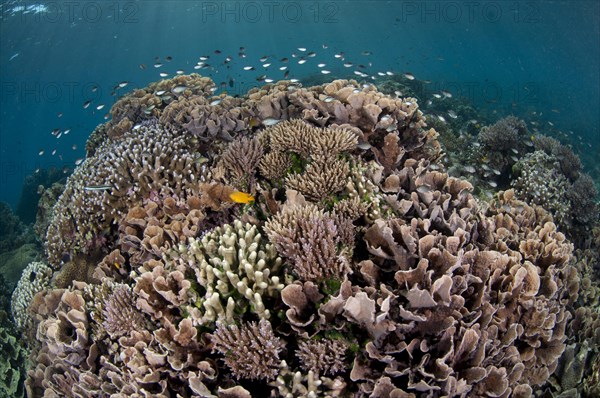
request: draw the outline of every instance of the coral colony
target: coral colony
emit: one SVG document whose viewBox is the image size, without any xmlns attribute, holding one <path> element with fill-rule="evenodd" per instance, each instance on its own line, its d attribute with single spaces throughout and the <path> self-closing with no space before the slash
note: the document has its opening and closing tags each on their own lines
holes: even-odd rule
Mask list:
<svg viewBox="0 0 600 398">
<path fill-rule="evenodd" d="M 193 73 L 154 83 L 123 96 L 111 109 L 112 119 L 95 130 L 87 142 L 87 157 L 70 177 L 45 223 L 46 260 L 29 264 L 13 294 L 11 312 L 29 343 L 31 365 L 25 373 L 11 373 L 14 395 L 23 381 L 30 397 L 531 397 L 557 373 L 565 375 L 581 366 L 571 340 L 590 345 L 600 342 L 599 314 L 587 304 L 599 299 L 598 289 L 590 284 L 590 257 L 573 257 L 574 246 L 556 226 L 566 222 L 573 229 L 589 221 L 585 209 L 595 204 L 578 193 L 594 188 L 566 153 L 555 161 L 561 144 L 539 138 L 533 149 L 520 140 L 527 126 L 511 117 L 483 129 L 478 139 L 491 169 L 514 170 L 516 181 L 488 202 L 475 197 L 472 182 L 447 175 L 437 131 L 429 126 L 415 99 L 386 95 L 373 86 L 346 79 L 307 88 L 287 80 L 255 88 L 240 98 L 214 94 L 213 81 Z M 595 361 L 585 390 L 593 397 L 599 363 Z M 16 362 L 26 354 L 4 347 Z M 515 162 L 513 148 L 524 153 Z M 564 353 L 568 365 L 558 366 Z M 1 332 L 3 346 L 11 346 Z"/>
</svg>

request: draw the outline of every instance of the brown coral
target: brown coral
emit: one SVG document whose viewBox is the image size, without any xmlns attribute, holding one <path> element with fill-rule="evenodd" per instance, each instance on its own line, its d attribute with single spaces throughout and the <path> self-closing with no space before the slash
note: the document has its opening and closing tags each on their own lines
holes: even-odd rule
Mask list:
<svg viewBox="0 0 600 398">
<path fill-rule="evenodd" d="M 211 340 L 214 345 L 213 350 L 218 352 L 225 357 L 224 361 L 236 378 L 272 380 L 277 376 L 279 364 L 279 355 L 284 346 L 283 342 L 274 335 L 270 322 L 262 319 L 259 323 L 253 322 L 245 323 L 240 326 L 234 325 L 228 326 L 219 323 L 217 329 L 211 336 Z"/>
</svg>

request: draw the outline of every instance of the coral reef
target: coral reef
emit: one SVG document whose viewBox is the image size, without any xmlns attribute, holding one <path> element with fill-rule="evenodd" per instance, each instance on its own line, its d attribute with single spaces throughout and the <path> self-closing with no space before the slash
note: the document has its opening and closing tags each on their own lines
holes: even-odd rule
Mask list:
<svg viewBox="0 0 600 398">
<path fill-rule="evenodd" d="M 31 330 L 31 320 L 28 312 L 28 308 L 35 295 L 49 286 L 52 275 L 52 270 L 47 264 L 35 261 L 29 264 L 24 270 L 13 292 L 11 302 L 11 312 L 16 325 L 21 331 L 27 330 Z"/>
<path fill-rule="evenodd" d="M 22 339 L 9 319 L 10 305 L 10 290 L 6 284 L 2 275 L 0 273 L 0 351 L 2 355 L 0 359 L 0 396 L 5 397 L 12 397 L 19 398 L 24 397 L 25 391 L 24 387 L 26 360 L 26 352 L 22 344 Z"/>
<path fill-rule="evenodd" d="M 89 142 L 88 157 L 70 177 L 54 208 L 47 234 L 50 287 L 25 300 L 36 335 L 30 342 L 33 362 L 25 383 L 29 396 L 121 396 L 242 397 L 259 396 L 452 397 L 530 397 L 579 353 L 569 348 L 566 331 L 578 324 L 590 334 L 593 326 L 583 319 L 590 301 L 578 301 L 583 267 L 572 261 L 573 247 L 545 209 L 519 201 L 512 190 L 500 192 L 490 204 L 479 203 L 472 194 L 473 184 L 443 172 L 439 162 L 442 155 L 436 131 L 428 127 L 415 99 L 387 96 L 372 85 L 343 80 L 306 88 L 286 80 L 251 90 L 243 97 L 213 96 L 213 82 L 193 74 L 159 82 L 125 96 L 112 107 L 113 120 L 96 129 Z M 519 122 L 509 118 L 481 135 L 486 145 L 493 145 L 501 129 L 518 141 L 524 130 Z M 504 161 L 504 146 L 497 167 L 509 167 Z M 573 379 L 588 377 L 572 369 Z"/>
</svg>

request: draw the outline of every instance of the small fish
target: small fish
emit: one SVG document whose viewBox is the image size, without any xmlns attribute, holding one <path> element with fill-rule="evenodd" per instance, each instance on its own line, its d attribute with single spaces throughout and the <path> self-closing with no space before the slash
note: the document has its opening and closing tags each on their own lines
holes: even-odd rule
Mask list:
<svg viewBox="0 0 600 398">
<path fill-rule="evenodd" d="M 154 68 L 160 68 L 162 65 L 162 63 L 155 63 L 154 66 Z"/>
<path fill-rule="evenodd" d="M 215 100 L 211 102 L 210 103 L 211 106 L 215 106 L 220 104 L 222 101 L 222 99 L 218 99 L 216 100 Z"/>
<path fill-rule="evenodd" d="M 464 169 L 467 172 L 473 174 L 476 172 L 475 168 L 473 166 L 467 165 L 469 166 L 465 166 Z"/>
<path fill-rule="evenodd" d="M 187 88 L 186 86 L 175 86 L 171 91 L 176 94 L 180 94 L 184 92 Z"/>
<path fill-rule="evenodd" d="M 386 75 L 391 76 L 395 74 L 391 71 L 386 71 Z"/>
<path fill-rule="evenodd" d="M 169 76 L 169 74 L 164 72 L 162 72 L 159 74 L 161 78 L 162 76 L 163 78 Z"/>
<path fill-rule="evenodd" d="M 146 65 L 144 64 L 139 64 L 139 68 L 142 70 L 145 70 L 146 69 Z"/>
<path fill-rule="evenodd" d="M 333 97 L 329 96 L 326 97 L 322 100 L 327 103 L 329 103 L 335 100 Z"/>
<path fill-rule="evenodd" d="M 427 185 L 422 185 L 416 188 L 417 192 L 422 193 L 427 193 L 432 191 L 431 187 Z"/>
<path fill-rule="evenodd" d="M 264 80 L 266 83 L 270 83 L 274 82 L 274 80 L 269 78 L 265 78 Z"/>
<path fill-rule="evenodd" d="M 321 73 L 324 74 L 328 74 L 332 73 L 328 70 L 323 70 L 325 69 L 321 70 Z"/>
<path fill-rule="evenodd" d="M 335 54 L 334 57 L 340 59 L 342 59 L 344 57 L 344 53 L 343 52 L 341 53 Z"/>
<path fill-rule="evenodd" d="M 315 57 L 316 55 L 316 53 L 314 52 L 310 52 L 306 55 L 309 57 Z"/>
<path fill-rule="evenodd" d="M 498 186 L 498 184 L 494 181 L 489 181 L 488 184 L 492 187 L 494 188 Z"/>
<path fill-rule="evenodd" d="M 343 66 L 347 68 L 354 66 L 352 65 L 354 64 L 347 62 L 349 63 L 344 63 Z"/>
<path fill-rule="evenodd" d="M 259 126 L 261 124 L 260 120 L 254 117 L 252 117 L 249 121 L 249 127 L 251 128 Z"/>
<path fill-rule="evenodd" d="M 414 80 L 415 78 L 415 77 L 412 73 L 408 72 L 404 74 L 404 77 L 409 80 Z"/>
<path fill-rule="evenodd" d="M 361 55 L 366 56 L 368 56 L 372 54 L 371 51 L 363 51 L 362 50 Z"/>
<path fill-rule="evenodd" d="M 63 115 L 62 111 L 61 113 L 60 111 L 57 115 L 58 118 L 61 118 Z"/>
<path fill-rule="evenodd" d="M 514 154 L 518 154 L 519 153 L 517 149 L 515 148 L 511 148 L 511 150 Z"/>
<path fill-rule="evenodd" d="M 209 59 L 209 56 L 200 56 L 199 59 L 201 61 L 205 61 Z"/>
<path fill-rule="evenodd" d="M 235 191 L 229 195 L 229 197 L 233 202 L 243 204 L 249 204 L 254 203 L 255 199 L 254 196 L 251 195 L 247 193 L 238 191 Z"/>
<path fill-rule="evenodd" d="M 98 110 L 100 110 L 104 108 L 106 106 L 103 104 L 99 105 L 95 108 Z"/>
<path fill-rule="evenodd" d="M 260 58 L 259 61 L 261 62 L 265 62 L 267 61 L 269 57 L 268 56 L 264 56 Z"/>
<path fill-rule="evenodd" d="M 442 123 L 446 123 L 446 119 L 442 116 L 441 115 L 437 115 L 437 117 Z"/>
<path fill-rule="evenodd" d="M 20 55 L 20 53 L 18 52 L 16 53 L 9 58 L 8 62 L 12 61 L 14 59 Z"/>
<path fill-rule="evenodd" d="M 119 88 L 123 88 L 127 86 L 129 82 L 125 81 L 121 82 L 118 85 Z"/>
<path fill-rule="evenodd" d="M 283 71 L 287 69 L 287 66 L 283 66 L 279 67 L 279 70 Z"/>
<path fill-rule="evenodd" d="M 70 133 L 71 129 L 68 129 L 63 132 L 64 135 L 68 135 Z"/>
<path fill-rule="evenodd" d="M 170 56 L 168 56 L 164 59 L 169 62 L 172 61 L 173 58 Z"/>
<path fill-rule="evenodd" d="M 185 71 L 183 70 L 177 70 L 176 73 L 177 75 L 181 75 L 185 73 Z"/>
<path fill-rule="evenodd" d="M 273 118 L 266 118 L 268 119 L 264 119 L 262 122 L 263 125 L 269 127 L 267 126 L 272 126 L 277 124 L 282 120 Z"/>
<path fill-rule="evenodd" d="M 326 66 L 326 64 L 324 63 L 319 63 L 317 66 L 320 68 L 322 68 Z"/>
<path fill-rule="evenodd" d="M 201 156 L 198 156 L 194 161 L 196 164 L 201 165 L 209 161 L 209 159 L 205 157 Z"/>
<path fill-rule="evenodd" d="M 96 191 L 105 191 L 113 188 L 112 187 L 111 185 L 90 185 L 84 187 L 84 190 L 89 192 Z"/>
<path fill-rule="evenodd" d="M 434 93 L 433 96 L 434 98 L 438 99 L 442 98 L 442 95 L 438 94 L 439 93 Z"/>
<path fill-rule="evenodd" d="M 371 148 L 372 146 L 369 142 L 358 143 L 357 148 L 358 148 L 362 150 L 367 150 Z"/>
<path fill-rule="evenodd" d="M 270 63 L 266 63 L 262 65 L 263 68 L 267 68 L 272 64 Z"/>
<path fill-rule="evenodd" d="M 72 145 L 72 150 L 77 150 L 77 145 L 75 144 Z"/>
<path fill-rule="evenodd" d="M 161 96 L 165 94 L 167 92 L 164 90 L 160 90 L 155 93 L 157 96 Z"/>
<path fill-rule="evenodd" d="M 40 150 L 38 153 L 39 157 L 40 156 L 44 155 L 44 150 Z"/>
<path fill-rule="evenodd" d="M 83 108 L 86 109 L 90 106 L 91 102 L 92 101 L 87 100 L 89 101 L 85 101 L 83 105 Z"/>
<path fill-rule="evenodd" d="M 55 148 L 51 153 L 52 157 L 53 156 L 56 154 L 57 150 Z"/>
<path fill-rule="evenodd" d="M 452 98 L 452 94 L 451 93 L 447 91 L 441 90 L 441 94 L 445 96 L 444 97 L 448 98 Z"/>
<path fill-rule="evenodd" d="M 456 119 L 458 117 L 456 113 L 452 110 L 448 110 L 448 114 L 451 118 Z"/>
<path fill-rule="evenodd" d="M 304 64 L 306 61 L 306 59 L 300 59 L 298 62 L 298 64 Z"/>
<path fill-rule="evenodd" d="M 76 158 L 75 165 L 78 166 L 83 162 L 83 158 L 78 158 L 77 160 Z"/>
<path fill-rule="evenodd" d="M 297 49 L 302 52 L 305 52 L 306 50 L 306 48 L 300 47 Z"/>
<path fill-rule="evenodd" d="M 252 66 L 246 66 L 242 68 L 246 71 L 253 70 L 254 70 L 254 67 Z"/>
</svg>

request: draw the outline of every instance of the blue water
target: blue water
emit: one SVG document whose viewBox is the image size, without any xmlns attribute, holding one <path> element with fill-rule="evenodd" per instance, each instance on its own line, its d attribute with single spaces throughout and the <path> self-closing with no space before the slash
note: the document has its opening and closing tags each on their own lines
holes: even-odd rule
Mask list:
<svg viewBox="0 0 600 398">
<path fill-rule="evenodd" d="M 383 71 L 412 72 L 417 78 L 431 80 L 432 88 L 446 89 L 500 116 L 512 113 L 526 119 L 542 120 L 541 132 L 562 131 L 582 157 L 590 174 L 598 179 L 598 168 L 594 165 L 600 151 L 600 3 L 596 1 L 481 1 L 474 2 L 418 1 L 297 1 L 219 2 L 209 1 L 3 2 L 0 11 L 0 199 L 16 207 L 24 178 L 39 168 L 73 166 L 74 162 L 85 155 L 85 141 L 96 125 L 102 123 L 116 97 L 110 93 L 119 82 L 128 81 L 128 86 L 118 91 L 118 95 L 160 79 L 159 72 L 174 74 L 177 69 L 212 76 L 217 83 L 234 79 L 234 86 L 227 91 L 241 93 L 258 84 L 255 77 L 263 73 L 276 80 L 283 77 L 278 59 L 290 57 L 290 78 L 301 78 L 318 72 L 317 63 L 326 63 L 332 77 L 351 74 L 333 54 L 344 52 L 346 60 L 365 65 L 367 74 Z M 290 55 L 301 47 L 318 54 L 300 66 Z M 211 69 L 193 70 L 201 55 L 208 55 Z M 269 54 L 272 65 L 264 72 L 259 57 Z M 72 130 L 58 139 L 51 134 L 53 129 Z M 155 57 L 160 57 L 163 67 L 154 69 Z M 246 59 L 238 57 L 239 47 L 245 47 Z M 228 65 L 222 65 L 227 54 L 234 58 Z M 243 71 L 248 64 L 256 67 L 256 71 Z M 87 99 L 92 101 L 87 110 L 82 107 Z"/>
</svg>

